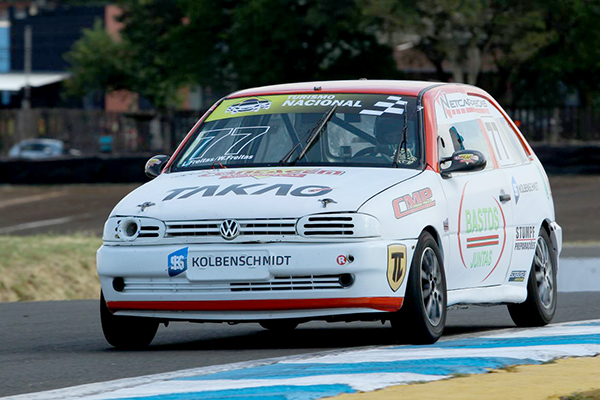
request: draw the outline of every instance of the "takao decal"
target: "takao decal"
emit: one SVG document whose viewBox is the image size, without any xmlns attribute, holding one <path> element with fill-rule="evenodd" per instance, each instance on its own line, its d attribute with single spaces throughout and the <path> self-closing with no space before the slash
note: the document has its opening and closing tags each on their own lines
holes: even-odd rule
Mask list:
<svg viewBox="0 0 600 400">
<path fill-rule="evenodd" d="M 247 185 L 235 184 L 224 187 L 217 185 L 210 185 L 199 187 L 188 187 L 173 189 L 168 191 L 169 194 L 162 201 L 187 199 L 193 196 L 209 197 L 231 195 L 241 196 L 252 195 L 262 195 L 266 194 L 278 196 L 311 197 L 326 195 L 334 189 L 330 187 L 317 185 L 297 186 L 285 183 L 269 185 L 262 183 L 256 183 Z"/>
<path fill-rule="evenodd" d="M 168 255 L 168 273 L 170 277 L 176 276 L 187 270 L 188 251 L 188 247 L 176 251 Z"/>
</svg>

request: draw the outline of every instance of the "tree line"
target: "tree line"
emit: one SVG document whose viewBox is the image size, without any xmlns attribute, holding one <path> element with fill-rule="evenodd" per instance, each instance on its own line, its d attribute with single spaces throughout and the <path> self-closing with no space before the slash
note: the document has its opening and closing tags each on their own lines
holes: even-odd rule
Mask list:
<svg viewBox="0 0 600 400">
<path fill-rule="evenodd" d="M 397 62 L 418 52 L 428 61 L 432 71 L 426 79 L 463 82 L 482 86 L 508 107 L 560 106 L 570 97 L 584 106 L 594 106 L 600 98 L 600 0 L 421 0 L 417 2 L 405 0 L 120 0 L 115 3 L 123 10 L 119 20 L 124 26 L 118 37 L 107 33 L 99 20 L 93 29 L 85 30 L 66 57 L 74 74 L 68 88 L 71 94 L 81 96 L 93 91 L 127 90 L 138 93 L 160 110 L 177 106 L 179 89 L 186 86 L 199 85 L 224 93 L 253 86 L 302 81 L 350 79 L 409 79 L 414 77 L 397 68 Z"/>
</svg>

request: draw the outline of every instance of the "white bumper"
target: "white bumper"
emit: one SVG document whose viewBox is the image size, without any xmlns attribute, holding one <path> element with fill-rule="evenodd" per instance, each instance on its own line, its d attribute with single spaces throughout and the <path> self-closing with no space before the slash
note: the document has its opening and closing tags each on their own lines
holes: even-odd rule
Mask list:
<svg viewBox="0 0 600 400">
<path fill-rule="evenodd" d="M 409 266 L 416 240 L 397 241 L 378 240 L 336 243 L 297 243 L 186 245 L 102 246 L 97 253 L 97 264 L 103 292 L 109 308 L 119 315 L 133 315 L 172 319 L 230 321 L 256 320 L 275 318 L 311 318 L 347 314 L 396 311 L 402 304 L 408 272 L 398 290 L 394 292 L 388 282 L 388 244 L 405 244 Z"/>
</svg>

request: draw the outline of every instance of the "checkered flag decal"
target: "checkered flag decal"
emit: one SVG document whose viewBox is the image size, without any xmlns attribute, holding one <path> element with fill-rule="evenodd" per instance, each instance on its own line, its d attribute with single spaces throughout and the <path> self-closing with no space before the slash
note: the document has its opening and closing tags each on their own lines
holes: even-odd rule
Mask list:
<svg viewBox="0 0 600 400">
<path fill-rule="evenodd" d="M 383 109 L 376 110 L 372 110 L 366 109 L 360 111 L 360 114 L 372 115 L 379 116 L 383 114 L 396 114 L 400 115 L 404 113 L 404 107 L 408 102 L 400 99 L 403 97 L 393 96 L 388 96 L 387 100 L 391 101 L 378 101 L 373 107 L 382 107 Z"/>
</svg>

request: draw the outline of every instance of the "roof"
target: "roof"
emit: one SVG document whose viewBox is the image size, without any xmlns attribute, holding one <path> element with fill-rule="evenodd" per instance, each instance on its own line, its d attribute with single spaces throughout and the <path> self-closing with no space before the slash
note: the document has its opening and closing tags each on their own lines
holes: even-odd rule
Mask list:
<svg viewBox="0 0 600 400">
<path fill-rule="evenodd" d="M 0 90 L 7 91 L 19 91 L 25 87 L 28 81 L 30 87 L 39 87 L 62 81 L 70 78 L 71 74 L 62 72 L 64 73 L 33 73 L 29 74 L 21 73 L 0 73 Z"/>
<path fill-rule="evenodd" d="M 417 81 L 377 80 L 349 80 L 345 81 L 321 81 L 285 84 L 266 86 L 238 91 L 231 94 L 226 98 L 233 98 L 251 96 L 257 96 L 273 94 L 302 93 L 367 93 L 402 94 L 410 96 L 417 96 L 422 90 L 432 86 L 442 84 L 439 82 Z"/>
</svg>

